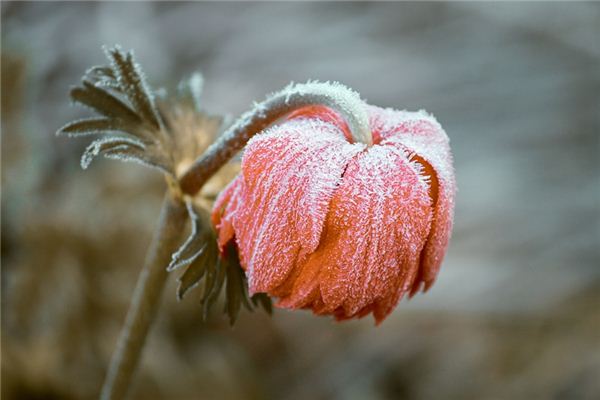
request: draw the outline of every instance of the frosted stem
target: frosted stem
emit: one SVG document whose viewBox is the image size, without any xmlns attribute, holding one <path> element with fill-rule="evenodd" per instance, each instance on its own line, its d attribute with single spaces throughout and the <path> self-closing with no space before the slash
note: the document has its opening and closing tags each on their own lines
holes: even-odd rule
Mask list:
<svg viewBox="0 0 600 400">
<path fill-rule="evenodd" d="M 103 386 L 101 396 L 101 400 L 120 400 L 125 398 L 133 375 L 139 362 L 141 352 L 151 325 L 159 308 L 161 296 L 168 274 L 166 267 L 171 262 L 171 255 L 178 249 L 188 216 L 186 207 L 180 200 L 176 199 L 168 192 L 164 201 L 158 226 L 148 253 L 144 268 L 140 274 L 122 330 Z"/>
<path fill-rule="evenodd" d="M 326 83 L 311 82 L 304 84 L 290 85 L 285 89 L 270 96 L 264 101 L 255 105 L 253 109 L 242 115 L 238 121 L 234 124 L 194 162 L 187 172 L 180 178 L 180 185 L 183 192 L 193 196 L 219 168 L 240 151 L 254 134 L 258 133 L 285 115 L 301 107 L 312 105 L 325 105 L 341 113 L 348 125 L 354 140 L 369 145 L 373 143 L 367 114 L 364 103 L 356 92 L 338 83 Z"/>
</svg>

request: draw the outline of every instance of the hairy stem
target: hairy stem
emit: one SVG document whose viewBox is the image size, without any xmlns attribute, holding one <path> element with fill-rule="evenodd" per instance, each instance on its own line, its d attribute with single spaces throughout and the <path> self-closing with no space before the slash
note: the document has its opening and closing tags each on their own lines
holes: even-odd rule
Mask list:
<svg viewBox="0 0 600 400">
<path fill-rule="evenodd" d="M 196 194 L 212 175 L 239 151 L 243 148 L 250 138 L 290 112 L 302 107 L 312 105 L 324 105 L 340 112 L 348 124 L 354 140 L 372 145 L 372 138 L 369 126 L 367 113 L 363 102 L 357 93 L 340 84 L 318 83 L 308 83 L 291 86 L 271 96 L 261 103 L 256 104 L 253 110 L 246 113 L 198 158 L 180 179 L 180 185 L 183 192 L 190 195 Z"/>
<path fill-rule="evenodd" d="M 163 204 L 159 224 L 148 252 L 144 268 L 140 274 L 122 330 L 103 386 L 101 396 L 101 400 L 119 400 L 125 398 L 130 385 L 132 376 L 136 369 L 148 332 L 160 305 L 161 296 L 168 274 L 166 268 L 171 260 L 171 254 L 177 250 L 188 218 L 186 207 L 181 200 L 177 199 L 168 190 Z"/>
</svg>

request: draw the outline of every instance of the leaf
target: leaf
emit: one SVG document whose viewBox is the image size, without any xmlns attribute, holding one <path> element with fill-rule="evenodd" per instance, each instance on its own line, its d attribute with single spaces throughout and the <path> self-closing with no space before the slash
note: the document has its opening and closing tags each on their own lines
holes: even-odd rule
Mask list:
<svg viewBox="0 0 600 400">
<path fill-rule="evenodd" d="M 212 255 L 205 252 L 193 262 L 189 266 L 183 274 L 178 279 L 179 284 L 177 291 L 177 296 L 180 301 L 183 298 L 187 291 L 197 286 L 205 275 L 208 269 L 213 268 L 217 261 L 218 255 Z"/>
<path fill-rule="evenodd" d="M 94 86 L 102 88 L 110 89 L 115 92 L 121 92 L 121 88 L 118 82 L 115 80 L 107 78 L 103 78 L 105 79 L 96 80 L 98 81 L 94 82 Z"/>
<path fill-rule="evenodd" d="M 230 324 L 233 325 L 237 319 L 242 303 L 249 311 L 253 311 L 253 307 L 248 298 L 247 285 L 244 272 L 240 265 L 237 250 L 233 244 L 229 244 L 225 250 L 225 256 L 227 271 L 226 300 L 225 307 L 225 312 L 229 315 Z"/>
<path fill-rule="evenodd" d="M 129 123 L 117 118 L 90 118 L 88 119 L 80 119 L 67 124 L 57 131 L 57 135 L 67 135 L 71 137 L 114 132 L 121 132 L 137 136 L 135 127 Z"/>
<path fill-rule="evenodd" d="M 107 55 L 111 61 L 112 67 L 118 83 L 137 113 L 143 120 L 149 122 L 155 129 L 160 129 L 162 125 L 158 112 L 153 101 L 153 98 L 147 85 L 143 74 L 138 64 L 134 62 L 132 52 L 125 53 L 121 51 L 120 47 L 116 46 L 107 50 Z"/>
<path fill-rule="evenodd" d="M 123 119 L 121 120 L 140 123 L 141 119 L 128 105 L 114 95 L 103 89 L 98 87 L 87 81 L 82 82 L 83 87 L 78 86 L 71 89 L 70 94 L 72 100 L 81 104 L 88 106 L 100 114 L 109 117 Z"/>
<path fill-rule="evenodd" d="M 192 230 L 189 236 L 184 243 L 172 256 L 172 260 L 166 270 L 171 271 L 191 263 L 204 252 L 218 253 L 217 243 L 215 235 L 209 221 L 209 216 L 200 209 L 196 209 L 191 201 L 187 201 L 186 205 L 192 226 Z"/>
<path fill-rule="evenodd" d="M 213 269 L 208 271 L 213 273 L 209 273 L 205 281 L 205 291 L 201 302 L 202 308 L 202 313 L 203 321 L 207 319 L 210 308 L 214 303 L 220 294 L 226 275 L 226 267 L 222 263 L 220 257 Z"/>
<path fill-rule="evenodd" d="M 272 301 L 270 297 L 265 293 L 256 293 L 256 294 L 252 296 L 251 300 L 253 304 L 257 307 L 260 305 L 269 315 L 272 315 L 273 310 L 272 307 Z"/>
<path fill-rule="evenodd" d="M 181 99 L 190 101 L 196 111 L 201 111 L 201 97 L 204 85 L 204 79 L 201 73 L 195 72 L 187 79 L 181 81 L 178 88 L 179 95 Z"/>
<path fill-rule="evenodd" d="M 102 153 L 116 148 L 122 150 L 130 147 L 139 149 L 143 151 L 144 147 L 144 143 L 136 139 L 124 137 L 114 136 L 112 137 L 104 138 L 96 140 L 87 147 L 84 152 L 81 159 L 81 165 L 83 169 L 87 169 L 92 160 L 97 156 Z"/>
<path fill-rule="evenodd" d="M 239 275 L 235 269 L 228 266 L 227 268 L 226 300 L 225 305 L 225 312 L 229 315 L 230 325 L 233 325 L 237 319 L 241 307 L 242 299 L 242 295 L 240 292 L 240 282 Z"/>
<path fill-rule="evenodd" d="M 111 67 L 109 66 L 93 66 L 86 71 L 84 75 L 87 76 L 93 77 L 97 77 L 101 79 L 104 78 L 116 79 L 116 77 Z"/>
<path fill-rule="evenodd" d="M 190 236 L 178 251 L 172 255 L 172 260 L 167 269 L 170 272 L 180 268 L 181 266 L 189 265 L 198 259 L 203 254 L 207 252 L 208 245 L 204 237 L 198 236 Z"/>
<path fill-rule="evenodd" d="M 268 314 L 272 313 L 271 299 L 265 294 L 257 294 L 249 299 L 246 276 L 240 264 L 237 247 L 233 243 L 226 247 L 224 254 L 219 251 L 214 231 L 209 221 L 209 217 L 204 209 L 196 205 L 189 200 L 186 204 L 192 223 L 192 231 L 184 243 L 172 257 L 172 261 L 168 268 L 169 272 L 187 264 L 187 270 L 178 278 L 179 284 L 177 291 L 177 296 L 180 301 L 189 290 L 199 285 L 204 278 L 204 288 L 201 300 L 202 318 L 206 319 L 212 306 L 218 298 L 224 285 L 226 294 L 224 307 L 224 311 L 228 316 L 231 326 L 235 323 L 243 306 L 251 312 L 257 305 L 265 310 Z"/>
<path fill-rule="evenodd" d="M 171 174 L 170 161 L 165 159 L 162 153 L 155 151 L 154 152 L 152 147 L 148 147 L 144 149 L 140 149 L 129 146 L 116 146 L 103 152 L 103 154 L 106 158 L 129 162 L 133 162 L 157 169 L 166 174 Z"/>
</svg>

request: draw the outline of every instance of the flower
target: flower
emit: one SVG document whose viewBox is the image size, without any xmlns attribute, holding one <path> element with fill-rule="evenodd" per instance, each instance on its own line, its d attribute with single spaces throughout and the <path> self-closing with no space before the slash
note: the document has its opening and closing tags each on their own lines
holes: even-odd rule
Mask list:
<svg viewBox="0 0 600 400">
<path fill-rule="evenodd" d="M 377 325 L 390 313 L 405 294 L 413 295 L 421 289 L 427 290 L 435 280 L 449 241 L 453 219 L 455 182 L 448 137 L 435 119 L 423 111 L 410 112 L 367 106 L 373 138 L 373 146 L 352 142 L 349 128 L 337 113 L 323 106 L 309 106 L 292 113 L 285 121 L 253 137 L 247 144 L 240 173 L 219 196 L 213 209 L 212 220 L 218 234 L 218 242 L 221 249 L 234 240 L 237 245 L 241 264 L 246 273 L 250 293 L 263 292 L 279 299 L 276 306 L 292 309 L 312 309 L 315 314 L 335 316 L 338 320 L 362 317 L 372 312 Z"/>
</svg>

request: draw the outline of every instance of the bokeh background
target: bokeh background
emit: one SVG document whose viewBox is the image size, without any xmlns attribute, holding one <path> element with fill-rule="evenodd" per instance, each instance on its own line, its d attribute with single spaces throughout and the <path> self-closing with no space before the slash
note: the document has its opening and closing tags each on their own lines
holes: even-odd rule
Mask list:
<svg viewBox="0 0 600 400">
<path fill-rule="evenodd" d="M 2 399 L 87 399 L 96 397 L 157 218 L 164 186 L 161 176 L 140 166 L 98 159 L 85 173 L 79 167 L 79 157 L 88 140 L 57 138 L 53 133 L 64 123 L 87 113 L 69 104 L 67 92 L 89 66 L 105 62 L 100 45 L 117 43 L 134 50 L 154 87 L 169 86 L 199 68 L 206 78 L 204 102 L 207 111 L 235 116 L 290 81 L 338 80 L 358 90 L 372 104 L 410 110 L 427 109 L 439 119 L 451 138 L 459 187 L 453 240 L 436 285 L 428 293 L 403 302 L 379 328 L 369 318 L 341 324 L 303 312 L 244 313 L 233 330 L 219 312 L 202 324 L 196 296 L 175 301 L 175 274 L 167 288 L 161 315 L 151 335 L 132 399 L 600 399 L 600 48 L 600 4 L 594 3 L 104 3 L 2 3 Z"/>
</svg>

